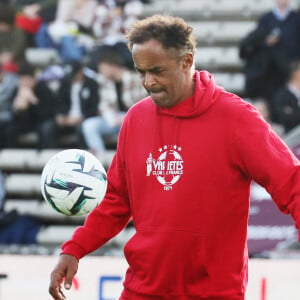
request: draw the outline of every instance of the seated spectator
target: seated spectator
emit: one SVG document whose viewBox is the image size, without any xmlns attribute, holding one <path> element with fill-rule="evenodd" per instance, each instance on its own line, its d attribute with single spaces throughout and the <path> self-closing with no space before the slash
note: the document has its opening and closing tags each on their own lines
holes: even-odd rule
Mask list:
<svg viewBox="0 0 300 300">
<path fill-rule="evenodd" d="M 76 147 L 82 148 L 86 148 L 85 140 L 89 139 L 89 132 L 85 130 L 84 124 L 91 118 L 98 114 L 99 94 L 99 87 L 97 82 L 84 73 L 84 66 L 80 63 L 75 61 L 66 66 L 67 75 L 63 78 L 58 91 L 58 95 L 56 115 L 56 119 L 52 126 L 48 126 L 48 135 L 49 142 L 53 148 L 64 146 L 59 144 L 59 137 L 74 134 L 76 138 Z"/>
<path fill-rule="evenodd" d="M 129 27 L 138 19 L 141 17 L 143 10 L 143 6 L 141 2 L 137 0 L 118 0 L 114 1 L 100 1 L 95 13 L 95 19 L 93 23 L 93 32 L 96 39 L 96 51 L 100 56 L 100 53 L 104 52 L 114 51 L 121 55 L 125 62 L 125 66 L 133 70 L 134 67 L 130 51 L 127 46 L 127 42 L 124 36 Z"/>
<path fill-rule="evenodd" d="M 41 16 L 42 22 L 46 22 L 46 23 L 54 21 L 57 11 L 57 0 L 13 0 L 14 3 L 18 11 L 22 11 L 25 7 L 29 7 L 29 15 L 32 15 L 32 9 L 33 7 L 33 11 L 38 11 L 38 14 Z"/>
<path fill-rule="evenodd" d="M 23 64 L 20 69 L 19 74 L 19 85 L 16 91 L 13 102 L 14 122 L 15 131 L 14 133 L 16 138 L 20 135 L 30 132 L 36 132 L 38 136 L 38 148 L 51 148 L 56 144 L 51 144 L 52 139 L 50 138 L 48 129 L 55 122 L 57 99 L 56 101 L 57 96 L 56 91 L 51 88 L 50 84 L 45 80 L 36 76 L 34 67 L 28 64 Z"/>
<path fill-rule="evenodd" d="M 251 98 L 262 97 L 268 101 L 270 108 L 272 120 L 276 121 L 276 115 L 274 106 L 272 102 L 276 90 L 283 86 L 287 79 L 288 73 L 288 65 L 294 60 L 300 58 L 300 15 L 290 7 L 289 0 L 276 0 L 272 10 L 266 13 L 260 18 L 256 29 L 249 34 L 241 41 L 240 48 L 240 57 L 245 60 L 246 96 Z"/>
<path fill-rule="evenodd" d="M 274 98 L 274 102 L 276 106 L 276 110 L 278 117 L 279 121 L 284 127 L 286 133 L 295 127 L 300 124 L 300 62 L 299 60 L 292 63 L 290 67 L 289 78 L 287 84 L 277 92 Z"/>
<path fill-rule="evenodd" d="M 58 0 L 57 12 L 56 17 L 56 21 L 61 22 L 74 22 L 79 26 L 79 30 L 85 32 L 91 32 L 92 23 L 94 19 L 95 10 L 98 4 L 96 0 Z"/>
<path fill-rule="evenodd" d="M 15 26 L 15 10 L 13 7 L 5 5 L 1 5 L 0 14 L 0 62 L 4 69 L 16 72 L 20 63 L 24 62 L 25 58 L 25 50 L 27 46 L 27 42 L 26 37 L 23 31 Z"/>
<path fill-rule="evenodd" d="M 0 149 L 4 148 L 13 147 L 14 143 L 13 136 L 14 129 L 13 116 L 12 106 L 13 102 L 14 93 L 18 85 L 18 78 L 16 74 L 4 71 L 0 63 Z"/>
<path fill-rule="evenodd" d="M 57 0 L 15 0 L 14 2 L 16 6 L 18 12 L 16 16 L 16 23 L 17 27 L 18 27 L 24 31 L 27 37 L 28 47 L 37 47 L 36 39 L 36 35 L 39 31 L 42 26 L 47 26 L 47 24 L 54 21 L 55 19 L 57 7 Z"/>
<path fill-rule="evenodd" d="M 34 47 L 36 46 L 35 41 L 35 35 L 38 31 L 42 23 L 42 18 L 40 14 L 40 8 L 41 8 L 40 4 L 35 1 L 30 1 L 28 2 L 22 6 L 20 10 L 16 15 L 15 23 L 17 27 L 23 30 L 26 35 L 27 41 L 27 46 L 30 47 Z"/>
<path fill-rule="evenodd" d="M 39 48 L 55 48 L 58 52 L 63 63 L 67 63 L 75 60 L 80 61 L 90 52 L 94 45 L 94 39 L 92 35 L 92 31 L 91 26 L 94 14 L 95 8 L 98 3 L 94 0 L 83 0 L 79 1 L 69 0 L 59 0 L 57 6 L 57 13 L 55 19 L 51 22 L 43 24 L 36 35 L 36 43 Z"/>
<path fill-rule="evenodd" d="M 126 112 L 136 102 L 146 96 L 146 92 L 142 86 L 139 75 L 135 72 L 131 71 L 125 67 L 122 58 L 121 58 L 113 53 L 107 54 L 101 57 L 98 63 L 98 69 L 100 84 L 101 100 L 99 108 L 100 116 L 98 116 L 86 121 L 83 125 L 84 130 L 90 133 L 86 142 L 89 149 L 95 154 L 99 156 L 106 150 L 105 137 L 118 134 Z"/>
<path fill-rule="evenodd" d="M 22 65 L 18 73 L 19 77 L 19 83 L 17 89 L 16 87 L 15 96 L 13 102 L 14 121 L 16 129 L 16 135 L 29 132 L 34 130 L 36 121 L 32 113 L 32 109 L 38 104 L 38 99 L 34 93 L 35 79 L 35 71 L 33 67 L 25 65 Z"/>
</svg>

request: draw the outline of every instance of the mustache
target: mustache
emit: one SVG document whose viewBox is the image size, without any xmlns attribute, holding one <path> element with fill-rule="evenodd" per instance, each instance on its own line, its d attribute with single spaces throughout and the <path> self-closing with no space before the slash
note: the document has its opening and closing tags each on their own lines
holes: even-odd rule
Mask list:
<svg viewBox="0 0 300 300">
<path fill-rule="evenodd" d="M 145 90 L 146 90 L 148 94 L 154 93 L 158 93 L 163 91 L 163 89 L 161 88 L 150 88 L 152 89 L 145 88 Z"/>
</svg>

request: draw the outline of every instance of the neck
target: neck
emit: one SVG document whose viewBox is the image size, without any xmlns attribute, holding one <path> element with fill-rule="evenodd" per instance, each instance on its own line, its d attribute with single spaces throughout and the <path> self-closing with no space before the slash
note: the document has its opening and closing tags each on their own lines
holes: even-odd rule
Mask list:
<svg viewBox="0 0 300 300">
<path fill-rule="evenodd" d="M 195 86 L 194 74 L 195 70 L 193 69 L 191 69 L 190 73 L 189 77 L 190 75 L 190 80 L 188 82 L 187 89 L 188 93 L 188 97 L 187 98 L 192 96 L 194 94 Z"/>
<path fill-rule="evenodd" d="M 290 85 L 296 89 L 300 92 L 300 82 L 298 81 L 292 81 L 291 83 L 290 81 Z"/>
</svg>

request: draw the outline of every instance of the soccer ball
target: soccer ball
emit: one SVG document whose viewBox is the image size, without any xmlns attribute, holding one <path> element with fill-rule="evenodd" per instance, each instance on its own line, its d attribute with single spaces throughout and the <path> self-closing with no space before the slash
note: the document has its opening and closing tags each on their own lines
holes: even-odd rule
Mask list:
<svg viewBox="0 0 300 300">
<path fill-rule="evenodd" d="M 67 149 L 59 152 L 49 159 L 42 170 L 41 179 L 41 191 L 43 196 L 47 203 L 58 212 L 68 216 L 76 216 L 85 215 L 92 211 L 102 200 L 106 192 L 107 186 L 107 179 L 106 172 L 101 162 L 93 155 L 88 151 L 77 149 Z"/>
</svg>

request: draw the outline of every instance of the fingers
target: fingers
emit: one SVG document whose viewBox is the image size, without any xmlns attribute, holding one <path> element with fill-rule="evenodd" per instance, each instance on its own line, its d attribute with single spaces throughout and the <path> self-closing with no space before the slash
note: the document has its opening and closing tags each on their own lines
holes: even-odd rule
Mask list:
<svg viewBox="0 0 300 300">
<path fill-rule="evenodd" d="M 70 289 L 72 285 L 72 281 L 75 274 L 75 272 L 70 271 L 68 272 L 67 272 L 64 285 L 65 289 L 69 290 Z"/>
<path fill-rule="evenodd" d="M 49 291 L 50 295 L 55 299 L 53 300 L 65 300 L 66 298 L 62 290 L 62 283 L 65 275 L 60 272 L 56 272 L 58 271 L 54 270 L 51 275 L 51 278 L 49 287 Z"/>
<path fill-rule="evenodd" d="M 60 256 L 60 258 L 59 262 L 51 274 L 49 289 L 50 296 L 51 295 L 54 299 L 55 300 L 62 300 L 66 299 L 66 297 L 63 292 L 62 289 L 64 279 L 65 281 L 64 286 L 67 290 L 71 288 L 72 284 L 72 281 L 77 271 L 78 267 L 78 259 L 73 256 L 65 254 L 64 254 Z"/>
<path fill-rule="evenodd" d="M 65 278 L 65 283 L 64 285 L 67 290 L 68 290 L 71 288 L 73 279 L 76 273 L 77 273 L 78 265 L 78 260 L 74 257 L 69 255 L 64 258 L 68 260 L 68 268 L 66 269 Z"/>
</svg>

